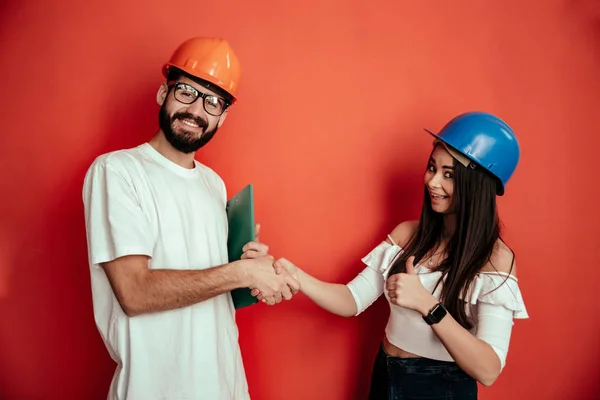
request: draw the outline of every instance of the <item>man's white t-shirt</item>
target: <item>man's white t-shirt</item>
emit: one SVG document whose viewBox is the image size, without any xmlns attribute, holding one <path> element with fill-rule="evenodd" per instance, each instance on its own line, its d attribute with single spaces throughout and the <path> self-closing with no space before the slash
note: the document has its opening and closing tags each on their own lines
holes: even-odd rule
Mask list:
<svg viewBox="0 0 600 400">
<path fill-rule="evenodd" d="M 104 154 L 95 160 L 86 174 L 83 191 L 95 321 L 110 354 L 118 365 L 108 395 L 108 400 L 239 400 L 250 399 L 238 341 L 238 331 L 235 321 L 235 310 L 229 292 L 187 307 L 129 317 L 123 312 L 100 264 L 127 255 L 142 254 L 150 257 L 149 268 L 188 270 L 214 267 L 228 262 L 227 243 L 226 190 L 222 179 L 212 170 L 196 161 L 193 169 L 183 168 L 164 157 L 149 144 L 145 143 L 137 147 Z"/>
</svg>

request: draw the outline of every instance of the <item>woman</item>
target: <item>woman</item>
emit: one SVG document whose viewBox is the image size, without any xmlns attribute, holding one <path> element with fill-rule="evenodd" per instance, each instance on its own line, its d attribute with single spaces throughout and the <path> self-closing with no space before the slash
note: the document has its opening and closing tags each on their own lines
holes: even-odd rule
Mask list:
<svg viewBox="0 0 600 400">
<path fill-rule="evenodd" d="M 495 381 L 504 367 L 514 318 L 528 318 L 517 281 L 514 254 L 501 238 L 495 196 L 504 194 L 505 188 L 518 163 L 520 152 L 516 138 L 510 127 L 500 119 L 487 113 L 472 112 L 458 116 L 447 123 L 438 135 L 427 131 L 434 136 L 434 145 L 424 176 L 424 198 L 420 220 L 400 223 L 383 242 L 361 260 L 368 266 L 346 285 L 320 281 L 284 259 L 276 260 L 276 269 L 285 268 L 299 279 L 302 291 L 320 307 L 340 316 L 353 316 L 361 313 L 383 293 L 390 304 L 390 315 L 371 378 L 370 399 L 477 399 L 477 381 L 488 387 Z M 265 256 L 266 245 L 251 243 L 245 247 L 245 257 Z M 273 304 L 274 299 L 265 299 L 254 289 L 253 294 L 266 303 Z"/>
</svg>

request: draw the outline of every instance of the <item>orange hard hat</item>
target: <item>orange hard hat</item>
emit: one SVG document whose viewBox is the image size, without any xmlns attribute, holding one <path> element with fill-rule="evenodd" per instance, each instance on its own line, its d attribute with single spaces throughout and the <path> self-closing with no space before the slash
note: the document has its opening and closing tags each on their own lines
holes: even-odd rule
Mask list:
<svg viewBox="0 0 600 400">
<path fill-rule="evenodd" d="M 236 95 L 241 74 L 241 69 L 239 61 L 229 44 L 226 40 L 219 38 L 195 37 L 185 41 L 175 50 L 170 59 L 163 67 L 162 72 L 166 78 L 170 67 L 175 67 L 193 76 L 209 82 L 217 86 L 231 95 L 233 104 L 237 99 Z"/>
</svg>

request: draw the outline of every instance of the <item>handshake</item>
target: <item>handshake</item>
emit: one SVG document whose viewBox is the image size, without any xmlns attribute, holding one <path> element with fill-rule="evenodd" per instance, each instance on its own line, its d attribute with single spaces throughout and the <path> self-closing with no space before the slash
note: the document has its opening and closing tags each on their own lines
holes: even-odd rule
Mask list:
<svg viewBox="0 0 600 400">
<path fill-rule="evenodd" d="M 268 254 L 269 247 L 261 242 L 248 242 L 243 248 L 243 254 L 241 258 L 247 266 L 243 269 L 248 283 L 248 287 L 252 289 L 251 294 L 259 300 L 268 305 L 274 305 L 281 302 L 282 299 L 289 300 L 300 291 L 299 270 L 294 264 L 283 258 L 275 260 L 274 257 Z"/>
</svg>

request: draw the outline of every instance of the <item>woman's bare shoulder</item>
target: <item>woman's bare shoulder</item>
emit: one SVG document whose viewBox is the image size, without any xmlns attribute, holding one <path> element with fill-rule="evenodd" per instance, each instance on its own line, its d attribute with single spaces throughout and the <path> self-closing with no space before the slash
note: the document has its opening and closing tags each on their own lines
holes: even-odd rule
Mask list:
<svg viewBox="0 0 600 400">
<path fill-rule="evenodd" d="M 513 252 L 502 240 L 498 239 L 492 253 L 491 260 L 482 268 L 481 272 L 499 272 L 509 274 L 516 276 L 516 266 L 515 257 Z"/>
<path fill-rule="evenodd" d="M 419 221 L 415 220 L 410 221 L 404 221 L 398 225 L 393 230 L 390 235 L 396 244 L 397 244 L 401 247 L 405 246 L 416 231 L 417 230 Z"/>
</svg>

